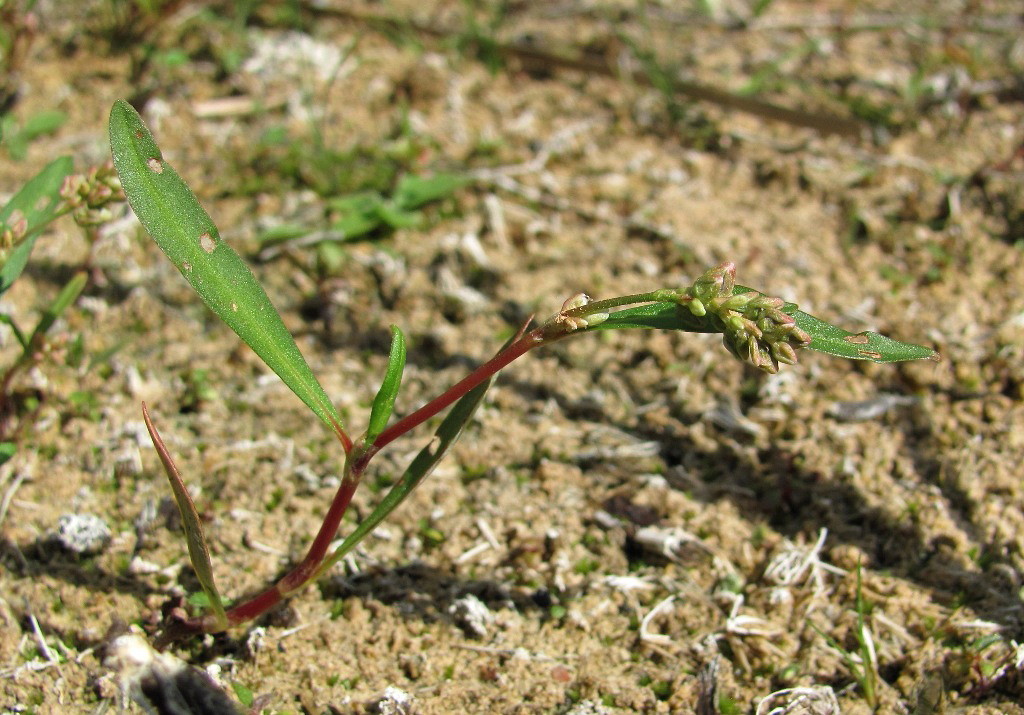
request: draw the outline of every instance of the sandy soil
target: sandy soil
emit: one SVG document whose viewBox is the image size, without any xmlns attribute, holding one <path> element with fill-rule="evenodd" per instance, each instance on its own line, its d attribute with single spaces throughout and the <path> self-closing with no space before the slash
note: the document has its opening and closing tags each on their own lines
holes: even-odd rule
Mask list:
<svg viewBox="0 0 1024 715">
<path fill-rule="evenodd" d="M 938 349 L 943 361 L 880 367 L 805 353 L 798 365 L 768 377 L 731 360 L 716 337 L 629 331 L 582 338 L 529 355 L 505 370 L 451 458 L 339 569 L 254 626 L 184 644 L 173 654 L 205 670 L 259 712 L 404 712 L 386 688 L 406 692 L 415 713 L 695 712 L 702 695 L 716 713 L 765 713 L 797 696 L 763 697 L 786 688 L 808 688 L 803 712 L 863 712 L 1020 713 L 1024 689 L 1024 483 L 1024 222 L 1021 22 L 1016 3 L 826 3 L 774 2 L 757 18 L 747 2 L 722 3 L 711 16 L 677 3 L 603 3 L 510 3 L 503 19 L 483 8 L 475 16 L 481 36 L 546 53 L 576 52 L 576 62 L 556 63 L 458 40 L 470 26 L 463 3 L 366 3 L 345 14 L 270 2 L 245 25 L 218 6 L 182 5 L 142 37 L 115 40 L 107 3 L 38 3 L 38 29 L 18 67 L 13 117 L 60 108 L 70 119 L 56 134 L 33 141 L 25 161 L 0 160 L 0 192 L 10 194 L 56 155 L 72 154 L 81 170 L 107 157 L 106 116 L 115 98 L 130 97 L 229 240 L 257 273 L 354 434 L 361 432 L 385 364 L 391 322 L 410 337 L 410 359 L 397 413 L 406 414 L 487 358 L 528 314 L 548 315 L 579 290 L 599 298 L 683 284 L 722 259 L 736 261 L 740 280 L 853 330 L 872 329 Z M 117 708 L 118 677 L 100 658 L 107 628 L 121 620 L 153 634 L 163 606 L 197 590 L 163 474 L 141 422 L 140 401 L 147 402 L 205 517 L 221 589 L 232 599 L 260 588 L 301 557 L 337 484 L 341 453 L 332 437 L 230 331 L 209 314 L 125 209 L 91 248 L 68 220 L 41 239 L 26 274 L 3 299 L 2 310 L 26 326 L 76 269 L 91 260 L 94 281 L 55 329 L 51 354 L 13 385 L 20 412 L 17 456 L 0 470 L 3 515 L 0 584 L 0 707 L 9 712 L 102 712 Z M 346 244 L 335 265 L 309 247 L 258 260 L 260 232 L 285 221 L 323 229 L 328 214 L 315 190 L 351 191 L 359 172 L 397 165 L 404 171 L 476 171 L 472 184 L 425 211 L 425 225 Z M 635 56 L 645 52 L 693 81 L 793 109 L 862 122 L 859 135 L 835 134 L 652 88 Z M 344 526 L 350 528 L 431 434 L 421 429 L 379 455 Z M 74 555 L 54 540 L 66 514 L 98 516 L 113 534 L 99 554 Z M 858 663 L 858 591 L 877 666 Z M 370 159 L 318 166 L 326 152 L 357 148 Z M 89 359 L 70 367 L 64 358 L 79 335 Z M 475 597 L 486 614 L 471 622 L 461 615 Z M 697 675 L 717 667 L 717 698 Z M 17 346 L 6 332 L 0 354 L 8 365 Z M 131 77 L 148 41 L 155 58 Z M 874 699 L 857 682 L 874 674 Z"/>
</svg>

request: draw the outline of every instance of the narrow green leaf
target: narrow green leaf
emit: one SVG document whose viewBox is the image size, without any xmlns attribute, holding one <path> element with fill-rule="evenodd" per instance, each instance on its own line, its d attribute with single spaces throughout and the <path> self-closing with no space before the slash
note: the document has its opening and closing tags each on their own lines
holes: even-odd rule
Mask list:
<svg viewBox="0 0 1024 715">
<path fill-rule="evenodd" d="M 8 133 L 5 143 L 9 153 L 12 158 L 19 161 L 25 158 L 30 143 L 40 136 L 56 132 L 67 120 L 67 115 L 59 110 L 44 110 L 29 117 L 21 128 Z"/>
<path fill-rule="evenodd" d="M 367 535 L 406 499 L 413 490 L 434 468 L 456 441 L 475 412 L 493 381 L 493 377 L 469 392 L 456 402 L 437 429 L 431 442 L 420 451 L 398 481 L 389 491 L 369 516 L 359 524 L 356 528 L 318 569 L 314 578 L 318 578 L 348 553 Z"/>
<path fill-rule="evenodd" d="M 67 121 L 68 117 L 64 112 L 57 110 L 44 110 L 30 116 L 22 127 L 21 132 L 30 140 L 42 135 L 52 133 L 58 130 Z"/>
<path fill-rule="evenodd" d="M 72 157 L 61 157 L 52 162 L 18 191 L 0 211 L 0 225 L 9 226 L 16 211 L 26 220 L 27 230 L 23 239 L 10 253 L 0 268 L 0 294 L 8 290 L 24 269 L 36 240 L 46 225 L 56 217 L 60 206 L 60 191 L 65 178 L 73 169 Z"/>
<path fill-rule="evenodd" d="M 341 217 L 331 225 L 331 230 L 341 235 L 341 240 L 347 241 L 366 236 L 382 226 L 383 222 L 375 213 L 369 216 L 359 213 L 353 213 Z"/>
<path fill-rule="evenodd" d="M 437 173 L 429 176 L 423 176 L 405 175 L 398 181 L 393 198 L 394 203 L 397 208 L 407 211 L 416 209 L 426 204 L 446 198 L 451 195 L 458 189 L 468 184 L 470 180 L 466 176 L 448 173 Z"/>
<path fill-rule="evenodd" d="M 874 332 L 852 333 L 798 310 L 791 312 L 798 326 L 813 338 L 809 348 L 839 357 L 883 363 L 923 359 L 940 360 L 939 354 L 928 348 L 914 344 L 900 342 Z"/>
<path fill-rule="evenodd" d="M 66 309 L 75 302 L 87 284 L 87 273 L 79 272 L 63 287 L 49 307 L 44 312 L 28 340 L 27 345 L 30 347 L 36 344 Z"/>
<path fill-rule="evenodd" d="M 421 213 L 414 211 L 407 211 L 398 207 L 395 202 L 384 202 L 378 207 L 377 212 L 381 220 L 390 228 L 395 230 L 416 227 L 421 223 L 423 217 Z"/>
<path fill-rule="evenodd" d="M 126 101 L 118 100 L 111 110 L 109 129 L 114 162 L 130 205 L 155 241 L 210 308 L 225 321 L 317 416 L 337 433 L 341 430 L 340 416 L 314 375 L 266 294 L 242 259 L 221 239 L 217 228 L 177 172 L 164 160 L 158 147 L 136 111 Z"/>
<path fill-rule="evenodd" d="M 406 346 L 403 333 L 397 326 L 391 325 L 392 339 L 387 369 L 385 377 L 372 405 L 370 418 L 365 440 L 366 444 L 370 445 L 385 428 L 394 408 L 395 401 L 401 384 L 406 358 Z"/>
<path fill-rule="evenodd" d="M 327 200 L 327 207 L 344 215 L 353 214 L 373 215 L 378 207 L 384 200 L 380 193 L 375 191 L 359 191 L 334 197 Z"/>
<path fill-rule="evenodd" d="M 310 227 L 301 224 L 287 223 L 266 229 L 257 236 L 257 240 L 264 245 L 273 245 L 300 238 L 306 235 L 310 232 Z"/>
<path fill-rule="evenodd" d="M 218 630 L 223 630 L 228 624 L 223 603 L 215 583 L 212 564 L 201 520 L 193 502 L 167 449 L 151 420 L 145 403 L 143 403 L 143 418 L 168 478 L 174 498 L 180 512 L 191 563 L 202 588 L 209 601 L 210 608 L 216 618 Z"/>
</svg>

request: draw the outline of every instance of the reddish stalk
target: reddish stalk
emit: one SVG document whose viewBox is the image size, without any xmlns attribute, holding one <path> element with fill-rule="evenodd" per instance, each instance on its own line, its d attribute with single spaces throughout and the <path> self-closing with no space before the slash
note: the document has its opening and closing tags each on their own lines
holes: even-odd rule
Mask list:
<svg viewBox="0 0 1024 715">
<path fill-rule="evenodd" d="M 372 444 L 377 451 L 401 435 L 413 429 L 451 405 L 471 390 L 532 349 L 545 343 L 540 327 L 521 337 L 454 385 L 444 393 L 408 415 L 383 431 Z M 365 468 L 365 463 L 361 464 L 357 463 L 352 469 Z"/>
<path fill-rule="evenodd" d="M 227 610 L 226 614 L 230 625 L 236 625 L 260 616 L 282 600 L 286 596 L 306 583 L 326 556 L 330 545 L 334 539 L 341 521 L 351 501 L 359 482 L 358 475 L 345 479 L 339 487 L 315 539 L 301 562 L 273 586 L 256 596 Z"/>
</svg>

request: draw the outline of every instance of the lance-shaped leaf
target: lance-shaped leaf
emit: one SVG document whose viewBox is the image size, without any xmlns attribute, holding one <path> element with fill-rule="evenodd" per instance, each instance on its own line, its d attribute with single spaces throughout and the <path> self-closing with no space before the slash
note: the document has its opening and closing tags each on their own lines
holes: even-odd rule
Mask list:
<svg viewBox="0 0 1024 715">
<path fill-rule="evenodd" d="M 191 563 L 198 580 L 208 600 L 210 608 L 215 616 L 218 630 L 224 630 L 228 624 L 223 604 L 214 579 L 212 564 L 200 517 L 175 465 L 159 434 L 151 420 L 145 403 L 143 403 L 143 415 L 145 423 L 169 480 L 175 500 L 181 516 Z"/>
<path fill-rule="evenodd" d="M 397 326 L 391 325 L 392 339 L 386 375 L 372 405 L 369 423 L 365 438 L 365 444 L 370 445 L 385 428 L 394 408 L 395 401 L 400 388 L 406 359 L 406 346 L 403 333 Z"/>
<path fill-rule="evenodd" d="M 0 294 L 6 291 L 23 271 L 36 240 L 43 229 L 57 214 L 60 206 L 60 191 L 65 178 L 74 169 L 71 157 L 61 157 L 52 162 L 18 191 L 0 211 L 0 224 L 9 228 L 17 216 L 24 218 L 26 231 L 20 242 L 10 252 L 5 261 L 0 257 Z"/>
<path fill-rule="evenodd" d="M 163 158 L 158 146 L 136 111 L 126 101 L 118 100 L 111 110 L 109 128 L 113 159 L 128 201 L 143 225 L 168 257 L 211 309 L 224 320 L 322 421 L 341 435 L 340 416 L 314 375 L 266 294 L 242 259 L 222 240 L 216 227 L 195 196 L 178 174 Z"/>
<path fill-rule="evenodd" d="M 475 412 L 493 381 L 492 377 L 471 390 L 456 402 L 437 429 L 431 442 L 418 453 L 397 483 L 393 486 L 369 516 L 359 524 L 356 528 L 317 570 L 313 578 L 318 578 L 348 553 L 366 536 L 407 498 L 415 488 L 434 468 L 458 439 L 464 428 Z"/>
<path fill-rule="evenodd" d="M 867 331 L 854 334 L 796 309 L 791 313 L 795 319 L 798 327 L 812 336 L 812 342 L 808 347 L 834 356 L 882 363 L 924 359 L 940 360 L 939 354 L 924 346 L 897 341 L 877 333 Z"/>
</svg>

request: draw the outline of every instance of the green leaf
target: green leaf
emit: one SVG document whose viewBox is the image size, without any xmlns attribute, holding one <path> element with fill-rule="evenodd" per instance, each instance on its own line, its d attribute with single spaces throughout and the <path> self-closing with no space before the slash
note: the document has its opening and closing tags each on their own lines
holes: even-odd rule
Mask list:
<svg viewBox="0 0 1024 715">
<path fill-rule="evenodd" d="M 475 412 L 493 381 L 493 377 L 470 391 L 457 401 L 435 432 L 435 436 L 429 444 L 419 452 L 402 476 L 389 491 L 373 511 L 318 568 L 313 578 L 317 578 L 340 560 L 393 511 L 399 506 L 414 489 L 434 468 L 456 441 Z"/>
<path fill-rule="evenodd" d="M 200 517 L 175 464 L 150 418 L 145 403 L 143 403 L 143 415 L 146 426 L 167 475 L 173 495 L 181 516 L 183 529 L 186 539 L 190 560 L 197 578 L 205 594 L 209 600 L 209 606 L 217 622 L 217 630 L 224 630 L 228 624 L 222 599 L 216 586 L 211 559 Z"/>
<path fill-rule="evenodd" d="M 12 458 L 17 450 L 15 442 L 0 442 L 0 465 L 4 464 Z"/>
<path fill-rule="evenodd" d="M 852 333 L 797 310 L 791 313 L 796 320 L 798 326 L 813 337 L 809 348 L 839 357 L 883 363 L 923 359 L 940 360 L 939 354 L 928 348 L 914 344 L 900 342 L 874 332 Z"/>
<path fill-rule="evenodd" d="M 201 591 L 200 592 L 196 592 L 189 595 L 186 600 L 189 605 L 201 609 L 208 609 L 211 607 L 212 603 L 208 595 L 205 592 Z"/>
<path fill-rule="evenodd" d="M 425 204 L 448 196 L 456 189 L 468 183 L 468 178 L 451 174 L 438 174 L 428 177 L 403 176 L 399 181 L 392 198 L 388 201 L 378 191 L 363 191 L 332 198 L 327 201 L 327 206 L 340 215 L 332 224 L 331 229 L 342 234 L 345 241 L 359 238 L 382 228 L 399 229 L 416 227 L 422 222 L 422 215 L 414 209 Z"/>
<path fill-rule="evenodd" d="M 395 206 L 406 211 L 418 208 L 426 204 L 446 198 L 470 182 L 469 178 L 462 175 L 446 173 L 439 173 L 429 176 L 415 176 L 406 174 L 398 181 L 393 198 Z"/>
<path fill-rule="evenodd" d="M 109 129 L 114 162 L 130 205 L 148 232 L 212 311 L 225 321 L 319 418 L 337 433 L 342 433 L 340 416 L 314 375 L 266 294 L 244 262 L 220 237 L 218 230 L 195 196 L 174 169 L 164 160 L 158 147 L 136 111 L 126 101 L 118 100 L 111 110 Z"/>
<path fill-rule="evenodd" d="M 27 231 L 22 241 L 10 253 L 0 269 L 0 294 L 8 290 L 24 269 L 38 236 L 49 222 L 57 216 L 61 201 L 60 192 L 64 180 L 73 169 L 72 157 L 61 157 L 52 162 L 18 191 L 0 211 L 0 221 L 5 227 L 10 225 L 12 216 L 16 211 L 26 219 Z"/>
<path fill-rule="evenodd" d="M 384 202 L 380 194 L 371 191 L 352 194 L 335 198 L 328 201 L 328 206 L 341 215 L 331 226 L 332 230 L 339 232 L 343 235 L 344 240 L 351 240 L 368 234 L 384 225 L 380 212 L 380 208 Z"/>
<path fill-rule="evenodd" d="M 257 240 L 262 244 L 267 245 L 272 245 L 296 239 L 306 235 L 310 232 L 309 227 L 300 224 L 287 223 L 269 228 L 263 231 L 257 236 Z"/>
<path fill-rule="evenodd" d="M 403 210 L 397 206 L 395 202 L 384 202 L 377 208 L 377 213 L 380 218 L 389 228 L 394 229 L 414 228 L 422 223 L 422 216 L 419 212 Z"/>
<path fill-rule="evenodd" d="M 339 240 L 348 241 L 368 235 L 383 225 L 382 221 L 376 214 L 366 215 L 357 213 L 353 213 L 341 217 L 331 225 L 331 230 L 340 234 Z"/>
<path fill-rule="evenodd" d="M 240 683 L 236 682 L 232 684 L 232 688 L 242 705 L 246 707 L 251 707 L 255 700 L 253 692 L 246 686 Z"/>
<path fill-rule="evenodd" d="M 406 358 L 406 346 L 403 333 L 397 326 L 391 325 L 392 341 L 386 375 L 373 403 L 365 440 L 366 445 L 370 445 L 385 428 L 394 408 L 395 401 L 401 384 Z"/>
<path fill-rule="evenodd" d="M 5 144 L 11 157 L 19 161 L 26 157 L 29 143 L 40 136 L 56 132 L 67 120 L 67 114 L 57 110 L 45 110 L 32 115 L 21 128 L 13 131 L 13 122 L 7 122 L 8 126 L 5 131 L 6 139 Z"/>
</svg>

